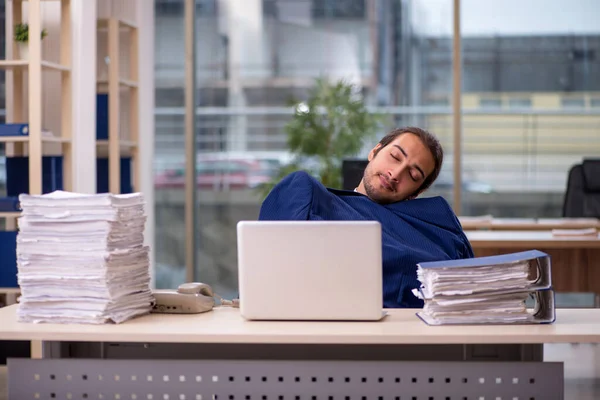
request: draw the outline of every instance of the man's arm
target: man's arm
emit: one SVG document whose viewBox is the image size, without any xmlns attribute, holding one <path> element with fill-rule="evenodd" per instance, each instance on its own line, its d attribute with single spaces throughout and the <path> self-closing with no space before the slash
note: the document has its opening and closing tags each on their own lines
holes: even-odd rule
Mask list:
<svg viewBox="0 0 600 400">
<path fill-rule="evenodd" d="M 259 220 L 308 220 L 313 196 L 313 185 L 312 178 L 305 171 L 298 171 L 288 175 L 279 183 L 274 187 L 262 204 L 260 209 Z"/>
</svg>

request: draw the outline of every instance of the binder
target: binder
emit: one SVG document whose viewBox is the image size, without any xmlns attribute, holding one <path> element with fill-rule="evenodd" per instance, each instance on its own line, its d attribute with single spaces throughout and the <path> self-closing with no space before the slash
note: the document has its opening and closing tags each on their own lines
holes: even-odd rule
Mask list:
<svg viewBox="0 0 600 400">
<path fill-rule="evenodd" d="M 6 157 L 6 192 L 8 197 L 17 197 L 23 193 L 29 193 L 29 158 L 25 156 Z M 54 191 L 63 189 L 63 161 L 62 156 L 42 156 L 42 193 L 49 193 Z"/>
<path fill-rule="evenodd" d="M 548 289 L 552 287 L 551 274 L 551 259 L 548 254 L 537 250 L 529 250 L 520 252 L 501 255 L 442 261 L 429 262 L 425 262 L 417 264 L 417 268 L 423 270 L 427 270 L 449 268 L 454 268 L 467 269 L 477 267 L 497 267 L 503 265 L 513 265 L 524 262 L 528 263 L 531 277 L 537 277 L 532 283 L 523 289 L 533 289 L 537 290 Z M 484 287 L 479 287 L 474 290 L 474 294 L 483 291 L 490 293 L 514 292 L 516 288 L 510 287 L 506 287 L 496 290 L 491 290 Z M 426 287 L 421 286 L 420 291 L 423 299 L 431 298 L 431 294 L 429 294 Z"/>
<path fill-rule="evenodd" d="M 516 324 L 545 324 L 555 322 L 555 299 L 551 276 L 551 256 L 537 249 L 509 254 L 466 259 L 419 263 L 417 272 L 418 278 L 422 284 L 420 288 L 413 291 L 416 296 L 424 300 L 426 306 L 416 315 L 428 325 Z M 536 302 L 533 309 L 525 309 L 525 301 L 529 296 Z"/>
<path fill-rule="evenodd" d="M 107 140 L 109 135 L 108 131 L 109 131 L 108 125 L 109 123 L 109 101 L 108 94 L 104 93 L 97 93 L 96 106 L 96 140 Z"/>
<path fill-rule="evenodd" d="M 17 276 L 17 266 L 16 247 L 17 231 L 0 231 L 0 287 L 14 288 L 18 287 Z"/>
<path fill-rule="evenodd" d="M 20 205 L 18 197 L 14 196 L 9 196 L 5 197 L 0 197 L 0 212 L 17 212 L 21 211 Z"/>
<path fill-rule="evenodd" d="M 29 124 L 25 123 L 9 123 L 7 124 L 0 124 L 0 136 L 6 137 L 7 136 L 29 136 Z"/>
<path fill-rule="evenodd" d="M 120 157 L 120 194 L 128 194 L 133 193 L 132 170 L 132 157 Z M 97 158 L 96 163 L 96 193 L 109 193 L 109 162 L 108 158 Z"/>
</svg>

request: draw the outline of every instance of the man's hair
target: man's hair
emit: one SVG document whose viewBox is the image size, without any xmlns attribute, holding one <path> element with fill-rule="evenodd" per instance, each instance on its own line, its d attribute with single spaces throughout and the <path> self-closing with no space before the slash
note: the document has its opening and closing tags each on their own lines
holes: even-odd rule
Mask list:
<svg viewBox="0 0 600 400">
<path fill-rule="evenodd" d="M 430 175 L 426 177 L 424 182 L 414 194 L 415 195 L 424 191 L 432 185 L 439 175 L 443 161 L 443 149 L 438 139 L 431 133 L 423 129 L 416 127 L 404 127 L 392 131 L 382 138 L 379 143 L 381 146 L 376 150 L 375 155 L 383 148 L 390 144 L 392 142 L 398 137 L 404 134 L 409 133 L 418 137 L 424 145 L 428 148 L 432 155 L 434 160 L 434 169 Z"/>
</svg>

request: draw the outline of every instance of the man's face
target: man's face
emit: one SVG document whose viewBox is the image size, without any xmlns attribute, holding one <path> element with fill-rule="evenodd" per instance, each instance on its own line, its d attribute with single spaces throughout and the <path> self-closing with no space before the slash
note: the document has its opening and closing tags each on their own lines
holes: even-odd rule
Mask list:
<svg viewBox="0 0 600 400">
<path fill-rule="evenodd" d="M 410 133 L 405 133 L 397 137 L 394 141 L 383 148 L 378 144 L 369 154 L 369 163 L 365 170 L 363 178 L 358 190 L 377 203 L 388 204 L 404 200 L 413 196 L 426 179 L 434 170 L 435 162 L 432 154 L 417 136 Z"/>
</svg>

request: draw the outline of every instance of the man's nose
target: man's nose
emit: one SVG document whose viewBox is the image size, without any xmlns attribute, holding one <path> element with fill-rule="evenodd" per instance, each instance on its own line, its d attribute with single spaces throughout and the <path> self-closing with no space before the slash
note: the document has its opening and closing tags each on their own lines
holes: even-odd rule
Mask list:
<svg viewBox="0 0 600 400">
<path fill-rule="evenodd" d="M 398 181 L 401 176 L 404 172 L 406 168 L 405 164 L 403 163 L 402 163 L 392 168 L 390 168 L 388 172 L 389 178 L 395 181 Z"/>
</svg>

